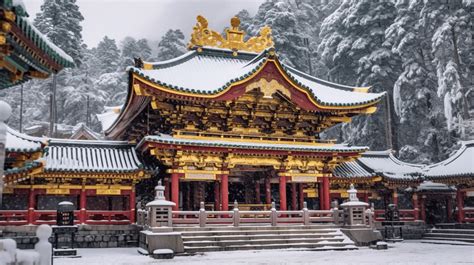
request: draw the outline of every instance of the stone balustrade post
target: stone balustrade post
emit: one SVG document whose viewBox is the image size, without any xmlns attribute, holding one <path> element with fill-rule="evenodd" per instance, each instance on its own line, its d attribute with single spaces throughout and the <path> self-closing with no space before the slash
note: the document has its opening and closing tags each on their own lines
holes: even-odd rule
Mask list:
<svg viewBox="0 0 474 265">
<path fill-rule="evenodd" d="M 204 227 L 206 226 L 207 218 L 207 214 L 205 209 L 205 205 L 204 202 L 200 202 L 199 219 L 199 223 L 200 227 Z"/>
<path fill-rule="evenodd" d="M 271 218 L 271 225 L 273 226 L 277 226 L 277 217 L 278 219 L 276 208 L 275 202 L 272 202 L 271 215 L 270 220 Z"/>
<path fill-rule="evenodd" d="M 234 201 L 233 216 L 233 223 L 234 227 L 239 227 L 240 219 L 240 215 L 238 207 L 238 202 L 236 201 Z"/>
<path fill-rule="evenodd" d="M 310 224 L 310 220 L 309 211 L 307 207 L 307 203 L 305 200 L 303 203 L 303 210 L 302 208 L 303 214 L 303 221 L 304 225 L 308 225 Z"/>
</svg>

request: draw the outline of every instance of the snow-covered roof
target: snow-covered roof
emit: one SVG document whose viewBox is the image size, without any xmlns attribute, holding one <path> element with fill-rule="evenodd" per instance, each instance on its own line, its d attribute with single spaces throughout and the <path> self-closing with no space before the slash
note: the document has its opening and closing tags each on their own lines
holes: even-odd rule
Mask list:
<svg viewBox="0 0 474 265">
<path fill-rule="evenodd" d="M 106 131 L 116 120 L 119 117 L 122 106 L 118 106 L 110 107 L 107 106 L 103 108 L 105 108 L 105 112 L 100 114 L 96 114 L 97 117 L 102 127 L 102 131 Z"/>
<path fill-rule="evenodd" d="M 341 144 L 327 145 L 308 145 L 298 144 L 264 143 L 254 142 L 242 140 L 242 141 L 211 140 L 191 139 L 177 138 L 170 135 L 163 134 L 159 135 L 153 135 L 144 137 L 137 146 L 138 147 L 147 142 L 155 142 L 169 144 L 176 144 L 196 146 L 216 147 L 227 148 L 241 148 L 248 149 L 271 150 L 294 151 L 328 152 L 362 152 L 368 150 L 368 147 L 362 146 L 349 146 Z"/>
<path fill-rule="evenodd" d="M 418 179 L 422 174 L 422 169 L 425 165 L 420 165 L 407 163 L 399 160 L 392 154 L 391 149 L 386 151 L 370 151 L 363 154 L 358 160 L 359 163 L 366 168 L 370 169 L 377 174 L 382 175 L 385 177 L 393 179 Z"/>
<path fill-rule="evenodd" d="M 443 191 L 447 192 L 454 191 L 454 189 L 447 185 L 442 183 L 435 183 L 431 181 L 424 181 L 417 187 L 417 191 L 432 191 L 443 192 Z"/>
<path fill-rule="evenodd" d="M 118 141 L 74 140 L 51 139 L 48 146 L 46 147 L 44 157 L 45 163 L 44 172 L 59 171 L 84 172 L 131 172 L 140 170 L 142 166 L 135 152 L 134 147 L 126 142 Z"/>
<path fill-rule="evenodd" d="M 474 140 L 462 142 L 461 148 L 455 152 L 452 156 L 445 160 L 436 164 L 425 167 L 424 171 L 424 175 L 432 179 L 443 177 L 470 177 L 474 178 Z"/>
<path fill-rule="evenodd" d="M 203 48 L 202 51 L 193 50 L 177 58 L 163 62 L 148 64 L 151 66 L 142 68 L 136 67 L 130 67 L 129 70 L 146 79 L 149 81 L 170 89 L 189 93 L 214 95 L 225 90 L 234 83 L 245 79 L 260 70 L 270 58 L 268 49 L 259 54 L 249 53 L 240 53 L 236 56 L 233 55 L 231 50 L 208 48 Z M 322 80 L 303 73 L 285 65 L 279 62 L 290 79 L 300 87 L 310 94 L 315 101 L 324 106 L 357 106 L 375 102 L 381 99 L 386 93 L 374 93 L 356 92 L 359 88 L 340 85 Z"/>
<path fill-rule="evenodd" d="M 334 177 L 345 178 L 365 178 L 374 177 L 376 174 L 369 169 L 365 168 L 359 163 L 356 161 L 352 161 L 348 162 L 345 162 L 337 166 L 333 172 Z"/>
<path fill-rule="evenodd" d="M 73 132 L 70 138 L 73 139 L 84 139 L 80 137 L 84 137 L 89 140 L 99 140 L 101 137 L 101 135 L 95 132 L 91 129 L 85 124 L 84 123 L 80 123 L 73 127 Z"/>
<path fill-rule="evenodd" d="M 36 152 L 41 150 L 43 142 L 45 141 L 45 139 L 31 136 L 21 133 L 7 126 L 6 143 L 6 152 Z"/>
</svg>

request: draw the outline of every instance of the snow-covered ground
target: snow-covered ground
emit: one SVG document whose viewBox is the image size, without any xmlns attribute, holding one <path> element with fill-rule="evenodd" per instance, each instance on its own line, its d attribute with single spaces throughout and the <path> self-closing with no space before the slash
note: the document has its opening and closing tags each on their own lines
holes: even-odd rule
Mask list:
<svg viewBox="0 0 474 265">
<path fill-rule="evenodd" d="M 375 250 L 364 248 L 352 251 L 320 251 L 298 250 L 273 250 L 251 251 L 211 252 L 200 255 L 175 257 L 171 260 L 155 260 L 149 257 L 138 254 L 136 248 L 94 249 L 79 249 L 78 253 L 83 258 L 65 258 L 55 259 L 54 265 L 105 265 L 110 264 L 117 265 L 134 264 L 132 265 L 153 264 L 165 265 L 170 264 L 203 264 L 207 265 L 250 264 L 257 264 L 261 265 L 268 264 L 276 265 L 281 264 L 392 264 L 438 264 L 442 265 L 455 264 L 474 264 L 474 246 L 462 246 L 423 244 L 416 241 L 390 244 L 388 250 Z"/>
</svg>

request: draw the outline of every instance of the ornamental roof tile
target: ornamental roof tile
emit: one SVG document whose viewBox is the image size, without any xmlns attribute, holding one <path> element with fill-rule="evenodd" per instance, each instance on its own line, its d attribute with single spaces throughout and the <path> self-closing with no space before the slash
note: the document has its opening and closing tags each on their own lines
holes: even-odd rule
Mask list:
<svg viewBox="0 0 474 265">
<path fill-rule="evenodd" d="M 255 53 L 241 52 L 236 56 L 233 55 L 231 50 L 210 48 L 204 47 L 201 51 L 193 50 L 175 59 L 157 63 L 147 63 L 153 69 L 147 69 L 135 67 L 130 67 L 129 71 L 133 72 L 151 82 L 173 90 L 190 93 L 214 95 L 228 88 L 231 84 L 244 79 L 256 72 L 263 66 L 270 56 L 268 49 L 259 54 Z M 341 85 L 322 80 L 311 76 L 285 65 L 280 62 L 287 75 L 297 84 L 311 95 L 315 101 L 324 106 L 353 106 L 362 105 L 375 102 L 381 99 L 386 93 L 371 93 L 355 92 L 358 88 Z M 185 74 L 186 78 L 182 78 Z"/>
<path fill-rule="evenodd" d="M 51 139 L 49 144 L 45 149 L 44 160 L 45 158 L 45 172 L 69 171 L 70 172 L 85 172 L 122 173 L 138 171 L 142 169 L 142 165 L 137 156 L 134 147 L 126 142 L 117 141 L 62 140 L 56 139 Z"/>
<path fill-rule="evenodd" d="M 323 152 L 363 152 L 369 149 L 368 147 L 362 146 L 349 146 L 341 144 L 337 144 L 329 146 L 308 145 L 296 144 L 266 143 L 246 142 L 245 140 L 239 141 L 213 140 L 190 139 L 176 138 L 170 135 L 160 134 L 162 135 L 153 135 L 144 137 L 137 146 L 138 148 L 146 142 L 155 142 L 169 144 L 176 144 L 196 146 L 214 147 L 231 148 L 253 149 L 266 150 L 292 151 Z"/>
</svg>

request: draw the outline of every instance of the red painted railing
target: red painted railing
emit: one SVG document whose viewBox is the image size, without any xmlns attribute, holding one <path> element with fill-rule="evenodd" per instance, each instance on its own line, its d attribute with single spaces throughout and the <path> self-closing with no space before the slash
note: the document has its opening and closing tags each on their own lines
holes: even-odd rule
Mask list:
<svg viewBox="0 0 474 265">
<path fill-rule="evenodd" d="M 86 211 L 86 224 L 130 224 L 130 211 Z M 0 226 L 13 225 L 24 225 L 28 224 L 28 210 L 0 210 Z M 34 221 L 33 224 L 48 224 L 52 225 L 56 224 L 56 220 L 57 212 L 52 210 L 35 210 L 33 214 Z M 80 211 L 74 211 L 75 220 L 74 223 L 79 224 L 79 219 Z"/>
<path fill-rule="evenodd" d="M 474 222 L 474 208 L 469 207 L 465 207 L 464 209 L 463 207 L 463 215 L 464 217 L 463 222 Z"/>
<path fill-rule="evenodd" d="M 0 225 L 25 225 L 29 222 L 27 220 L 28 212 L 27 210 L 0 210 Z"/>
</svg>

